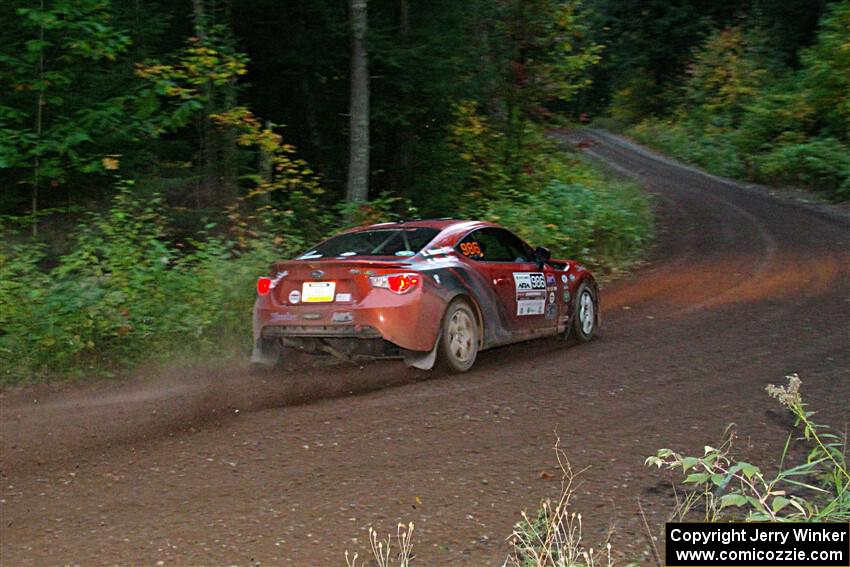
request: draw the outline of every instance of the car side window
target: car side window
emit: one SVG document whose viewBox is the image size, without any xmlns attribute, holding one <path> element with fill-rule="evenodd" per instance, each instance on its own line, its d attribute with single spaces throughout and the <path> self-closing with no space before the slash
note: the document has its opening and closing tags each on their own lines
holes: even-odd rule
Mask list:
<svg viewBox="0 0 850 567">
<path fill-rule="evenodd" d="M 526 263 L 535 261 L 533 258 L 534 254 L 530 247 L 526 244 L 518 237 L 509 231 L 502 229 L 494 229 L 499 239 L 502 243 L 504 247 L 510 251 L 511 260 L 508 261 Z"/>
<path fill-rule="evenodd" d="M 469 258 L 480 261 L 509 263 L 531 261 L 526 258 L 527 254 L 524 250 L 523 242 L 509 232 L 502 229 L 490 228 L 484 228 L 472 232 L 460 241 L 457 247 L 460 253 Z"/>
<path fill-rule="evenodd" d="M 486 229 L 479 229 L 469 234 L 458 244 L 457 248 L 461 254 L 473 260 L 489 262 L 502 262 L 509 254 L 500 241 Z"/>
</svg>

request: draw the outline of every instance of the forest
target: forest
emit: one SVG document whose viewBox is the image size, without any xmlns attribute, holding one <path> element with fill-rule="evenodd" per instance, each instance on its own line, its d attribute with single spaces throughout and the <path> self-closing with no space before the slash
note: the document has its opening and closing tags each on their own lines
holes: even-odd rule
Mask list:
<svg viewBox="0 0 850 567">
<path fill-rule="evenodd" d="M 149 357 L 245 355 L 254 281 L 275 258 L 288 257 L 341 227 L 390 219 L 440 217 L 483 218 L 500 222 L 556 255 L 573 256 L 610 275 L 626 269 L 646 252 L 654 233 L 652 202 L 636 185 L 613 178 L 562 144 L 552 132 L 591 125 L 623 132 L 670 155 L 722 175 L 769 184 L 800 186 L 836 202 L 850 200 L 850 0 L 639 1 L 633 0 L 431 0 L 311 0 L 234 2 L 230 0 L 4 0 L 1 4 L 0 83 L 0 383 L 54 376 L 110 375 Z"/>
</svg>

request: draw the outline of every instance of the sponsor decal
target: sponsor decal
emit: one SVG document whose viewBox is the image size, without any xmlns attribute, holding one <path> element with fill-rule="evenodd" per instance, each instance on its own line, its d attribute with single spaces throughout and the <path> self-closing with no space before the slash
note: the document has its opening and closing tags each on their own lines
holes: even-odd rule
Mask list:
<svg viewBox="0 0 850 567">
<path fill-rule="evenodd" d="M 566 284 L 568 280 L 567 275 L 563 274 L 562 273 L 561 278 L 562 283 Z"/>
<path fill-rule="evenodd" d="M 338 302 L 348 302 L 352 300 L 352 295 L 349 293 L 337 293 L 335 299 Z"/>
<path fill-rule="evenodd" d="M 546 281 L 547 285 L 555 285 L 556 283 L 555 276 L 552 274 L 547 274 L 546 277 Z"/>
<path fill-rule="evenodd" d="M 426 256 L 435 256 L 448 254 L 452 252 L 452 247 L 448 246 L 438 248 L 425 250 L 423 253 Z"/>
<path fill-rule="evenodd" d="M 550 292 L 548 297 L 549 303 L 554 304 L 555 300 L 555 294 L 554 292 Z"/>
<path fill-rule="evenodd" d="M 299 290 L 292 290 L 289 295 L 288 298 L 289 303 L 294 304 L 296 304 L 300 302 L 301 294 Z"/>
<path fill-rule="evenodd" d="M 275 312 L 271 314 L 270 320 L 275 321 L 293 321 L 297 319 L 296 315 L 287 312 L 281 313 Z"/>
<path fill-rule="evenodd" d="M 571 294 L 570 296 L 570 291 L 567 289 L 565 289 L 563 293 L 563 301 L 564 303 L 568 303 L 570 300 Z"/>
<path fill-rule="evenodd" d="M 521 316 L 540 315 L 544 314 L 545 304 L 545 300 L 524 300 L 518 301 L 517 308 L 517 315 Z"/>
<path fill-rule="evenodd" d="M 352 312 L 335 312 L 332 314 L 331 321 L 339 323 L 345 323 L 353 321 L 353 316 Z"/>
<path fill-rule="evenodd" d="M 321 270 L 313 270 L 309 275 L 315 279 L 320 279 L 326 274 Z"/>
<path fill-rule="evenodd" d="M 575 276 L 574 274 L 570 274 L 569 276 L 569 280 L 571 281 L 575 281 Z"/>
<path fill-rule="evenodd" d="M 513 276 L 515 283 L 515 289 L 517 305 L 517 316 L 523 316 L 540 315 L 544 314 L 546 299 L 546 281 L 543 273 L 535 272 L 514 272 Z"/>
<path fill-rule="evenodd" d="M 307 320 L 316 320 L 321 319 L 322 315 L 321 313 L 307 313 L 303 315 L 303 318 Z"/>
<path fill-rule="evenodd" d="M 537 290 L 544 290 L 546 286 L 543 273 L 521 272 L 515 272 L 513 275 L 517 292 Z"/>
<path fill-rule="evenodd" d="M 553 303 L 549 304 L 546 308 L 545 314 L 545 318 L 551 320 L 555 319 L 557 313 L 557 309 L 555 304 Z"/>
<path fill-rule="evenodd" d="M 273 279 L 271 283 L 270 288 L 275 288 L 282 279 L 288 275 L 288 271 L 281 271 L 283 272 L 278 272 L 274 279 Z"/>
</svg>

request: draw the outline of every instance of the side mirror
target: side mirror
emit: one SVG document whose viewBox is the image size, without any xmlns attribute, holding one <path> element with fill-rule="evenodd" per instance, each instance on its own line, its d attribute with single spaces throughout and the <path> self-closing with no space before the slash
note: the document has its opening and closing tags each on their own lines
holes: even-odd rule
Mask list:
<svg viewBox="0 0 850 567">
<path fill-rule="evenodd" d="M 534 253 L 534 259 L 537 264 L 538 269 L 542 269 L 545 263 L 548 262 L 551 257 L 551 253 L 550 250 L 544 247 L 537 247 Z"/>
</svg>

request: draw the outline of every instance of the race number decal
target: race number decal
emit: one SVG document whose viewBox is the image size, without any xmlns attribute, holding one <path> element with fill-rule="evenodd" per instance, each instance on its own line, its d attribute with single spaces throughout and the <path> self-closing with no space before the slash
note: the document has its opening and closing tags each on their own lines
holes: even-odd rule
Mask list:
<svg viewBox="0 0 850 567">
<path fill-rule="evenodd" d="M 483 257 L 483 253 L 480 246 L 479 242 L 462 242 L 459 246 L 463 254 L 468 257 Z"/>
<path fill-rule="evenodd" d="M 543 315 L 545 310 L 546 298 L 546 281 L 543 273 L 517 272 L 512 274 L 514 276 L 517 306 L 517 316 L 539 315 Z"/>
</svg>

